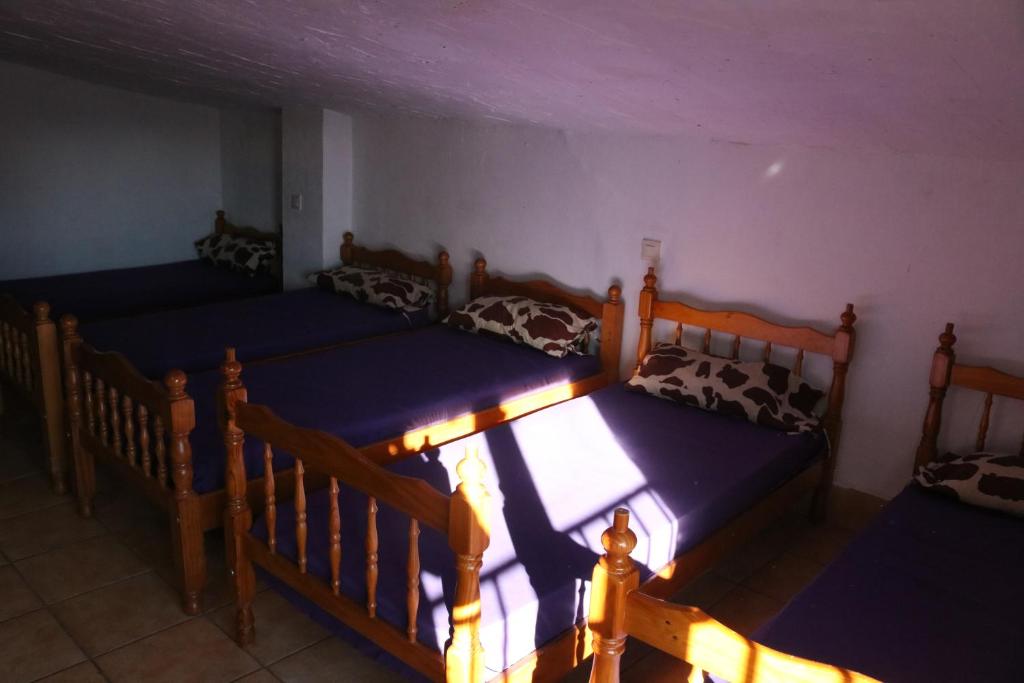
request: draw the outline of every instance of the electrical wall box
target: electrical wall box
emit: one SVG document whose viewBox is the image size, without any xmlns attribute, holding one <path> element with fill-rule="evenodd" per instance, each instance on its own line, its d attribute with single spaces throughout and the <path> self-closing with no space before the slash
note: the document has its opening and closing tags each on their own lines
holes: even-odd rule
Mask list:
<svg viewBox="0 0 1024 683">
<path fill-rule="evenodd" d="M 649 238 L 643 238 L 641 244 L 641 260 L 650 264 L 656 264 L 660 261 L 661 241 Z"/>
</svg>

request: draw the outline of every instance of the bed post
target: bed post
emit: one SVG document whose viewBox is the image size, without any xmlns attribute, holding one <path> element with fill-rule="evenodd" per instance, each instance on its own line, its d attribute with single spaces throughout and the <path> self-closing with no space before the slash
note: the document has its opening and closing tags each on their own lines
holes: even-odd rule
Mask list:
<svg viewBox="0 0 1024 683">
<path fill-rule="evenodd" d="M 61 335 L 65 380 L 65 390 L 67 413 L 67 447 L 72 457 L 73 468 L 75 477 L 75 488 L 79 514 L 84 517 L 92 517 L 92 505 L 95 492 L 95 465 L 93 455 L 82 448 L 80 440 L 81 412 L 80 376 L 77 365 L 78 351 L 82 343 L 77 327 L 78 322 L 74 315 L 66 314 L 61 317 Z"/>
<path fill-rule="evenodd" d="M 933 460 L 937 454 L 937 443 L 942 421 L 942 408 L 949 384 L 952 370 L 955 363 L 955 354 L 953 347 L 957 340 L 954 334 L 954 323 L 947 323 L 944 331 L 939 337 L 939 345 L 934 353 L 930 373 L 929 401 L 922 429 L 922 433 L 915 457 L 915 471 Z"/>
<path fill-rule="evenodd" d="M 484 295 L 484 290 L 489 276 L 486 270 L 487 266 L 486 260 L 482 257 L 476 259 L 474 263 L 474 269 L 470 279 L 470 301 Z"/>
<path fill-rule="evenodd" d="M 616 508 L 613 525 L 602 534 L 602 542 L 605 552 L 594 569 L 593 573 L 588 621 L 593 637 L 593 648 L 594 656 L 590 678 L 591 683 L 618 683 L 620 658 L 624 652 L 627 635 L 626 626 L 626 600 L 628 593 L 639 588 L 639 573 L 629 555 L 638 543 L 634 532 L 628 528 L 629 512 L 623 508 Z"/>
<path fill-rule="evenodd" d="M 609 384 L 617 382 L 618 372 L 621 355 L 623 317 L 623 304 L 621 298 L 621 286 L 613 285 L 608 288 L 608 297 L 602 308 L 602 315 L 600 349 L 601 363 L 606 375 Z"/>
<path fill-rule="evenodd" d="M 183 371 L 175 369 L 167 373 L 164 382 L 168 395 L 170 414 L 170 450 L 174 491 L 173 505 L 170 511 L 170 519 L 176 566 L 181 581 L 184 610 L 190 615 L 197 615 L 200 611 L 200 595 L 206 579 L 206 568 L 200 512 L 200 500 L 192 487 L 193 481 L 192 455 L 189 435 L 195 425 L 194 404 L 185 391 L 187 379 Z"/>
<path fill-rule="evenodd" d="M 651 338 L 653 322 L 653 305 L 657 297 L 657 278 L 652 265 L 644 277 L 644 286 L 640 294 L 638 309 L 640 320 L 640 330 L 634 374 L 639 368 L 643 360 L 650 351 L 652 342 Z"/>
<path fill-rule="evenodd" d="M 484 679 L 484 660 L 480 637 L 480 573 L 482 556 L 489 543 L 490 515 L 490 498 L 483 484 L 485 468 L 476 451 L 467 449 L 467 453 L 456 467 L 460 482 L 450 499 L 449 544 L 455 554 L 457 578 L 453 608 L 451 634 L 444 653 L 446 675 L 445 680 L 451 683 L 481 683 Z"/>
<path fill-rule="evenodd" d="M 449 288 L 452 281 L 452 269 L 449 263 L 449 255 L 447 251 L 442 250 L 438 256 L 438 273 L 437 282 L 438 286 L 437 297 L 437 314 L 439 319 L 448 315 L 449 309 Z"/>
<path fill-rule="evenodd" d="M 217 210 L 214 225 L 214 230 L 215 234 L 223 234 L 226 229 L 227 223 L 224 210 Z"/>
<path fill-rule="evenodd" d="M 50 318 L 50 306 L 44 302 L 36 302 L 33 307 L 37 356 L 39 360 L 40 376 L 38 380 L 43 411 L 43 425 L 44 443 L 48 457 L 51 485 L 54 492 L 59 495 L 66 493 L 66 467 L 63 399 L 61 386 L 60 357 L 56 326 Z"/>
<path fill-rule="evenodd" d="M 353 261 L 354 241 L 354 234 L 350 231 L 346 231 L 343 235 L 343 241 L 340 250 L 340 256 L 344 265 L 351 265 Z"/>
<path fill-rule="evenodd" d="M 244 459 L 244 432 L 235 424 L 235 405 L 247 402 L 247 392 L 240 378 L 242 367 L 235 357 L 235 349 L 228 348 L 221 368 L 224 379 L 221 390 L 222 429 L 227 456 L 226 463 L 226 487 L 227 501 L 224 524 L 227 563 L 236 605 L 236 641 L 241 645 L 250 644 L 254 638 L 254 622 L 252 603 L 255 591 L 255 578 L 252 563 L 248 560 L 242 542 L 251 525 L 252 515 L 247 499 L 247 476 Z"/>
<path fill-rule="evenodd" d="M 828 438 L 830 450 L 829 456 L 823 466 L 822 475 L 814 495 L 811 514 L 813 520 L 821 522 L 825 517 L 835 469 L 842 427 L 842 411 L 845 398 L 845 387 L 848 368 L 853 352 L 855 343 L 855 332 L 854 327 L 857 317 L 854 312 L 854 304 L 848 303 L 845 310 L 841 315 L 841 324 L 835 333 L 833 345 L 833 374 L 824 421 L 824 429 Z"/>
</svg>

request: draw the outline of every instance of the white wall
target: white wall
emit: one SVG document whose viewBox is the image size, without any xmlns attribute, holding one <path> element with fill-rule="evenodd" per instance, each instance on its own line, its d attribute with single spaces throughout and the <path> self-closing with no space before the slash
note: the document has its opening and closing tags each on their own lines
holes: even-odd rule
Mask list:
<svg viewBox="0 0 1024 683">
<path fill-rule="evenodd" d="M 227 212 L 228 219 L 234 224 L 252 226 L 262 230 L 277 231 L 281 223 L 281 116 L 280 110 L 257 110 L 234 108 L 222 108 L 220 116 L 220 124 L 222 208 Z"/>
<path fill-rule="evenodd" d="M 178 102 L 96 85 L 0 61 L 0 197 L 0 228 L 5 246 L 0 252 L 0 279 L 175 261 L 195 256 L 192 242 L 211 230 L 214 212 L 221 204 L 219 114 L 216 108 Z"/>
<path fill-rule="evenodd" d="M 845 430 L 837 478 L 839 484 L 882 495 L 892 495 L 907 481 L 925 404 L 930 357 L 943 322 L 958 322 L 962 359 L 997 361 L 1012 370 L 1024 371 L 1024 306 L 1019 265 L 1024 262 L 1024 165 L 861 151 L 768 147 L 702 140 L 568 133 L 540 129 L 366 116 L 356 120 L 356 185 L 355 228 L 366 243 L 390 243 L 428 257 L 440 247 L 450 250 L 461 301 L 475 249 L 487 256 L 493 270 L 515 275 L 545 273 L 566 284 L 603 293 L 612 279 L 622 281 L 627 308 L 623 367 L 631 363 L 637 332 L 635 301 L 641 284 L 640 240 L 644 235 L 663 239 L 662 291 L 700 305 L 736 307 L 791 322 L 809 322 L 831 330 L 847 300 L 857 305 L 858 349 L 850 375 Z M 1021 435 L 1015 431 L 1007 442 L 1016 450 Z"/>
</svg>

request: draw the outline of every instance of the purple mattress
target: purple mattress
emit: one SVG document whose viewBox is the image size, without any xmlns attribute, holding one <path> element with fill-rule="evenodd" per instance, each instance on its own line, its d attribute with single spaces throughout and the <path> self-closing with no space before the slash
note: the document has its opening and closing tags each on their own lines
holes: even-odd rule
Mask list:
<svg viewBox="0 0 1024 683">
<path fill-rule="evenodd" d="M 193 306 L 211 302 L 268 294 L 279 290 L 277 279 L 268 274 L 252 277 L 197 260 L 155 265 L 15 280 L 0 281 L 0 293 L 11 294 L 26 310 L 39 300 L 49 302 L 54 319 L 65 313 L 75 314 L 82 322 L 134 315 L 152 311 Z"/>
<path fill-rule="evenodd" d="M 266 404 L 283 418 L 302 426 L 322 430 L 336 435 L 359 447 L 496 405 L 523 394 L 569 383 L 599 373 L 599 362 L 595 357 L 573 355 L 560 360 L 533 348 L 457 330 L 444 325 L 434 325 L 410 332 L 293 358 L 244 367 L 242 376 L 250 402 Z M 192 432 L 194 488 L 200 492 L 218 489 L 224 485 L 224 449 L 216 417 L 216 392 L 223 378 L 218 370 L 191 375 L 187 391 L 195 400 L 197 428 Z M 251 438 L 246 445 L 246 464 L 253 477 L 262 475 L 262 447 Z M 274 468 L 291 467 L 291 458 L 278 453 Z"/>
<path fill-rule="evenodd" d="M 1024 521 L 946 499 L 911 485 L 886 506 L 881 515 L 809 586 L 755 637 L 764 644 L 794 654 L 853 669 L 890 683 L 1018 682 L 1024 679 L 1024 583 L 1019 579 L 1024 562 Z"/>
<path fill-rule="evenodd" d="M 225 346 L 235 346 L 240 361 L 245 362 L 419 327 L 431 322 L 428 308 L 412 314 L 359 302 L 352 298 L 313 288 L 118 319 L 97 322 L 81 326 L 82 337 L 96 349 L 120 351 L 146 376 L 159 380 L 172 367 L 191 372 L 217 368 L 223 360 Z"/>
<path fill-rule="evenodd" d="M 467 448 L 477 448 L 487 467 L 486 486 L 492 498 L 491 543 L 484 556 L 482 575 L 482 637 L 488 671 L 499 672 L 564 631 L 587 614 L 590 576 L 601 551 L 600 538 L 617 506 L 628 507 L 640 543 L 632 556 L 644 565 L 645 578 L 680 552 L 689 549 L 820 457 L 824 440 L 815 434 L 792 435 L 625 390 L 623 385 L 615 385 L 391 465 L 392 471 L 425 479 L 447 495 L 457 483 L 455 467 Z M 420 544 L 423 571 L 418 625 L 421 642 L 440 649 L 448 635 L 448 612 L 454 587 L 453 559 L 445 537 L 424 529 Z M 408 519 L 381 505 L 378 615 L 403 629 L 405 625 L 405 569 Z M 363 540 L 366 520 L 365 496 L 349 489 L 341 490 L 343 592 L 358 600 L 365 600 Z M 309 498 L 309 572 L 327 577 L 328 495 L 322 490 Z M 294 508 L 281 503 L 278 514 L 278 551 L 294 558 Z M 253 532 L 265 538 L 264 520 L 258 519 Z"/>
</svg>

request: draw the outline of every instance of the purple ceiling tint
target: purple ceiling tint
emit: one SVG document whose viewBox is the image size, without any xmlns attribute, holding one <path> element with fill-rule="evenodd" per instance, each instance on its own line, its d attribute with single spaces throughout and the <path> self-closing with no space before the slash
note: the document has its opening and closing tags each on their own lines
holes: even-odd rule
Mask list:
<svg viewBox="0 0 1024 683">
<path fill-rule="evenodd" d="M 1020 0 L 497 0 L 276 0 L 0 0 L 0 57 L 124 86 L 214 101 L 242 101 L 278 106 L 303 103 L 341 109 L 357 106 L 441 116 L 507 121 L 575 129 L 611 129 L 663 134 L 687 133 L 745 142 L 888 148 L 895 151 L 1024 159 L 1024 1 Z"/>
</svg>

